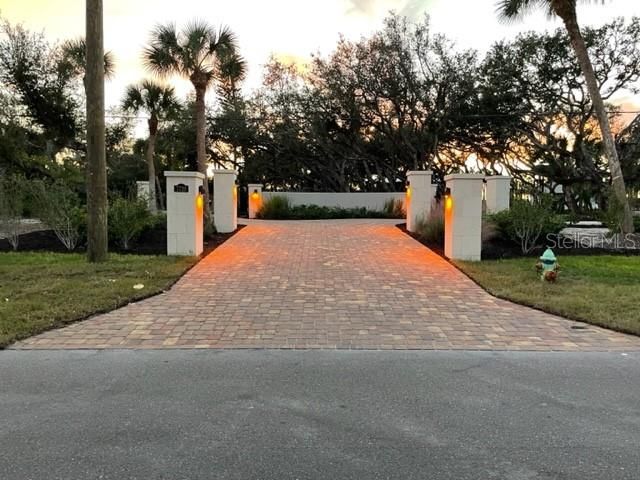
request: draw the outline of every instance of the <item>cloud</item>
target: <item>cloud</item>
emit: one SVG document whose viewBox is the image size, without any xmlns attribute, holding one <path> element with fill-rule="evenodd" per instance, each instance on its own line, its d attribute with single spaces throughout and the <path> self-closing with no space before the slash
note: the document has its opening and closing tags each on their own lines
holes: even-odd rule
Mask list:
<svg viewBox="0 0 640 480">
<path fill-rule="evenodd" d="M 346 14 L 360 14 L 371 17 L 381 15 L 385 15 L 388 11 L 392 10 L 397 12 L 401 15 L 413 19 L 419 18 L 424 13 L 427 8 L 433 4 L 436 0 L 347 0 L 349 7 Z"/>
<path fill-rule="evenodd" d="M 408 0 L 405 5 L 400 11 L 400 15 L 405 16 L 411 19 L 416 19 L 420 17 L 424 14 L 428 7 L 432 5 L 435 2 L 432 0 Z"/>
<path fill-rule="evenodd" d="M 375 14 L 375 4 L 378 2 L 375 0 L 348 0 L 348 3 L 350 6 L 347 11 L 348 14 L 357 13 L 361 13 L 367 15 L 367 16 Z"/>
</svg>

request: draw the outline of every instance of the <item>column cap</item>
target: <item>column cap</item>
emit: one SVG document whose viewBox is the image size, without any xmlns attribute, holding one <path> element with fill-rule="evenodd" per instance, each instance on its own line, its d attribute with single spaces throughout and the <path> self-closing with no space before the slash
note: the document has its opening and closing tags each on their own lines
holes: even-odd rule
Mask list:
<svg viewBox="0 0 640 480">
<path fill-rule="evenodd" d="M 485 177 L 486 182 L 487 181 L 494 180 L 512 180 L 513 177 L 509 176 L 505 176 L 496 175 L 492 176 L 489 176 Z"/>
<path fill-rule="evenodd" d="M 447 182 L 451 180 L 482 180 L 485 178 L 484 175 L 480 174 L 458 173 L 456 174 L 450 174 L 444 177 L 445 182 Z"/>
<path fill-rule="evenodd" d="M 219 174 L 232 174 L 236 175 L 239 173 L 235 170 L 221 169 L 215 169 L 210 172 L 214 175 Z"/>
<path fill-rule="evenodd" d="M 187 171 L 165 171 L 164 174 L 165 177 L 172 177 L 193 178 L 204 179 L 205 175 L 199 172 Z"/>
<path fill-rule="evenodd" d="M 419 171 L 409 171 L 407 172 L 407 176 L 422 175 L 431 175 L 434 173 L 430 170 L 423 170 Z"/>
<path fill-rule="evenodd" d="M 248 186 L 249 188 L 254 187 L 258 187 L 262 188 L 263 186 L 263 184 L 261 183 L 249 183 Z"/>
</svg>

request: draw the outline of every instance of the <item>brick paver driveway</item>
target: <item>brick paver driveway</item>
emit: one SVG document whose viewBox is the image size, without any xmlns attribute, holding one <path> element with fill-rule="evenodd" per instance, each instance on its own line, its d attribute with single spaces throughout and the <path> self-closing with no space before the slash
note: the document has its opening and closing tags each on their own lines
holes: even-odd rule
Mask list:
<svg viewBox="0 0 640 480">
<path fill-rule="evenodd" d="M 200 262 L 166 293 L 58 330 L 48 332 L 16 344 L 17 348 L 318 348 L 432 349 L 571 350 L 640 350 L 640 339 L 589 326 L 587 330 L 573 330 L 576 323 L 492 297 L 447 262 L 400 231 L 390 221 L 350 220 L 325 222 L 253 222 Z"/>
</svg>

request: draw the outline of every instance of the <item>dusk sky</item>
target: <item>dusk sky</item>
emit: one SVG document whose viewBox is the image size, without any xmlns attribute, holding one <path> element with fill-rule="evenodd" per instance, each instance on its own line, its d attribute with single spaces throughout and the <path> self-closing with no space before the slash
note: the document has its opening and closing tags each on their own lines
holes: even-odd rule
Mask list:
<svg viewBox="0 0 640 480">
<path fill-rule="evenodd" d="M 318 1 L 282 0 L 259 1 L 253 0 L 217 1 L 187 0 L 173 1 L 105 0 L 105 48 L 113 52 L 116 60 L 116 77 L 106 85 L 107 106 L 118 104 L 126 85 L 141 80 L 146 74 L 139 58 L 151 30 L 156 23 L 176 22 L 179 26 L 195 18 L 205 19 L 215 25 L 227 24 L 237 33 L 242 54 L 249 62 L 249 77 L 244 88 L 248 90 L 260 84 L 262 67 L 271 54 L 303 62 L 314 52 L 328 53 L 334 48 L 340 32 L 350 39 L 356 39 L 379 28 L 384 17 L 392 10 L 415 19 L 427 13 L 431 16 L 433 31 L 445 34 L 456 41 L 459 47 L 484 50 L 494 41 L 515 36 L 520 31 L 552 29 L 560 25 L 539 13 L 527 17 L 522 21 L 509 25 L 499 24 L 495 14 L 495 0 L 322 0 Z M 13 23 L 20 22 L 31 30 L 43 31 L 52 42 L 84 35 L 84 0 L 0 0 L 0 15 Z M 579 15 L 582 25 L 599 25 L 618 16 L 640 16 L 640 0 L 613 0 L 605 5 L 580 5 Z M 174 82 L 180 94 L 188 93 L 191 87 L 183 82 Z"/>
</svg>

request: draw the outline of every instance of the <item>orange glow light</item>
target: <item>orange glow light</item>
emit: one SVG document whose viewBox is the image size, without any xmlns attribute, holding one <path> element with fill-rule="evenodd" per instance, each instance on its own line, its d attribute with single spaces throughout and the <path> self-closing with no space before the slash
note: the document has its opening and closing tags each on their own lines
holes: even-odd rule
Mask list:
<svg viewBox="0 0 640 480">
<path fill-rule="evenodd" d="M 409 186 L 407 186 L 406 190 L 406 194 L 407 198 L 410 198 L 411 196 L 411 187 Z"/>
<path fill-rule="evenodd" d="M 451 196 L 446 196 L 445 199 L 445 209 L 447 210 L 451 210 L 453 205 L 453 201 Z"/>
<path fill-rule="evenodd" d="M 203 208 L 204 200 L 203 202 L 203 197 L 200 193 L 196 198 L 196 206 L 198 210 L 202 210 Z"/>
<path fill-rule="evenodd" d="M 254 191 L 251 196 L 252 199 L 257 201 L 259 199 L 259 195 L 257 191 Z"/>
</svg>

